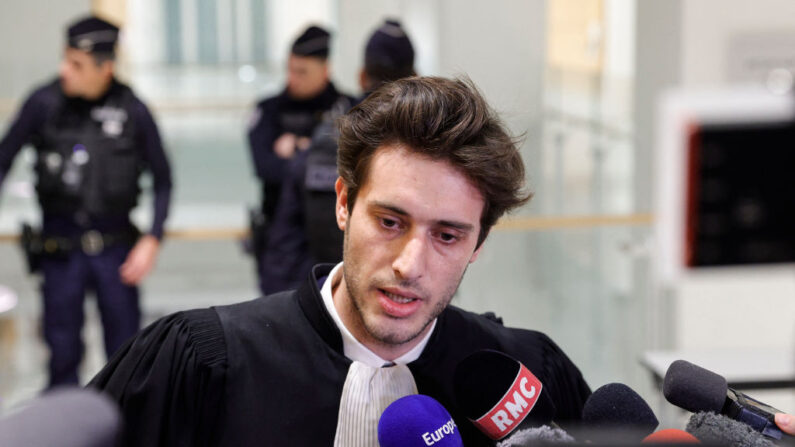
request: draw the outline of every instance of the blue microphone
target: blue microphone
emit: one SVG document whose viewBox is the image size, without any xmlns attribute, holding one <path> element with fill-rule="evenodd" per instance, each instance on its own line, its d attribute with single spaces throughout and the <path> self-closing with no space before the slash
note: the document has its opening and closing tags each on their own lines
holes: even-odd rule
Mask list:
<svg viewBox="0 0 795 447">
<path fill-rule="evenodd" d="M 429 446 L 446 447 L 463 447 L 463 442 L 458 428 L 449 412 L 437 401 L 429 396 L 416 394 L 403 397 L 395 401 L 386 408 L 382 414 L 378 426 L 378 440 L 381 447 L 425 447 Z"/>
</svg>

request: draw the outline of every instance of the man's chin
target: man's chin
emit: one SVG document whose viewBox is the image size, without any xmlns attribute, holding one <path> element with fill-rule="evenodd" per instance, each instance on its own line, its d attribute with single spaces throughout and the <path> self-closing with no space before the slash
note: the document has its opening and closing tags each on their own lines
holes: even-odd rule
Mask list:
<svg viewBox="0 0 795 447">
<path fill-rule="evenodd" d="M 287 92 L 290 97 L 295 100 L 302 101 L 312 99 L 316 97 L 322 93 L 323 89 L 316 91 L 308 91 L 304 90 L 300 91 L 296 91 L 288 88 Z"/>
<path fill-rule="evenodd" d="M 60 84 L 61 90 L 65 97 L 66 96 L 72 98 L 79 96 L 78 93 L 71 88 L 67 85 L 62 82 Z"/>
<path fill-rule="evenodd" d="M 383 345 L 396 347 L 410 343 L 418 339 L 422 334 L 424 328 L 418 329 L 402 327 L 400 329 L 383 331 L 385 324 L 376 324 L 376 330 L 370 330 L 370 335 L 376 340 Z"/>
</svg>

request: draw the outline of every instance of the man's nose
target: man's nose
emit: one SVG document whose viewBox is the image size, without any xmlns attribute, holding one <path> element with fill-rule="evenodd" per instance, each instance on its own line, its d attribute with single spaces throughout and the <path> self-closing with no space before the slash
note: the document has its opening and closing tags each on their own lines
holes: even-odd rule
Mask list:
<svg viewBox="0 0 795 447">
<path fill-rule="evenodd" d="M 411 235 L 402 246 L 399 253 L 392 266 L 398 277 L 405 280 L 412 280 L 420 278 L 425 270 L 427 243 L 423 235 Z"/>
</svg>

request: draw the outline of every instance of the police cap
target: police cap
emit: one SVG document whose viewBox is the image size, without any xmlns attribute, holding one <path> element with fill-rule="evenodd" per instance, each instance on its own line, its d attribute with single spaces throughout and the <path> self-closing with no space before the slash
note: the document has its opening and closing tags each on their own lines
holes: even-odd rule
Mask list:
<svg viewBox="0 0 795 447">
<path fill-rule="evenodd" d="M 118 39 L 119 31 L 118 27 L 104 20 L 92 16 L 81 19 L 68 26 L 67 37 L 68 46 L 74 48 L 93 53 L 113 53 L 116 43 Z"/>
<path fill-rule="evenodd" d="M 365 53 L 365 70 L 369 72 L 376 71 L 381 72 L 388 71 L 399 77 L 414 76 L 414 59 L 415 55 L 412 43 L 397 20 L 386 20 L 383 24 L 374 32 L 366 44 Z"/>
<path fill-rule="evenodd" d="M 291 49 L 291 53 L 295 55 L 317 57 L 324 59 L 328 58 L 330 36 L 329 32 L 324 29 L 317 26 L 310 26 L 296 39 Z"/>
</svg>

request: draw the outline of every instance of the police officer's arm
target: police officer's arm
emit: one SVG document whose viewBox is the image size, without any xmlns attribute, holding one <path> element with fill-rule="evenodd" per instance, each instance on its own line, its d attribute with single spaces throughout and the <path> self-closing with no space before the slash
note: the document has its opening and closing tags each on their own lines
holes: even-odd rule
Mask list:
<svg viewBox="0 0 795 447">
<path fill-rule="evenodd" d="M 159 242 L 163 236 L 165 220 L 167 216 L 170 202 L 172 185 L 170 166 L 161 141 L 157 127 L 151 115 L 145 105 L 139 101 L 135 106 L 135 119 L 139 129 L 138 144 L 142 151 L 142 156 L 153 175 L 154 210 L 152 226 L 150 232 L 138 241 L 120 268 L 120 273 L 124 282 L 128 284 L 137 284 L 147 275 L 154 265 L 159 249 Z"/>
<path fill-rule="evenodd" d="M 0 143 L 0 188 L 14 160 L 14 158 L 22 147 L 29 142 L 31 136 L 40 128 L 46 117 L 46 101 L 42 98 L 43 93 L 39 91 L 30 96 L 25 102 L 17 116 Z"/>
<path fill-rule="evenodd" d="M 278 107 L 276 98 L 270 98 L 258 104 L 249 124 L 248 138 L 249 142 L 249 148 L 257 177 L 266 182 L 281 183 L 282 175 L 287 166 L 286 161 L 275 152 L 274 145 L 278 138 L 282 136 L 281 127 L 278 123 Z"/>
</svg>

